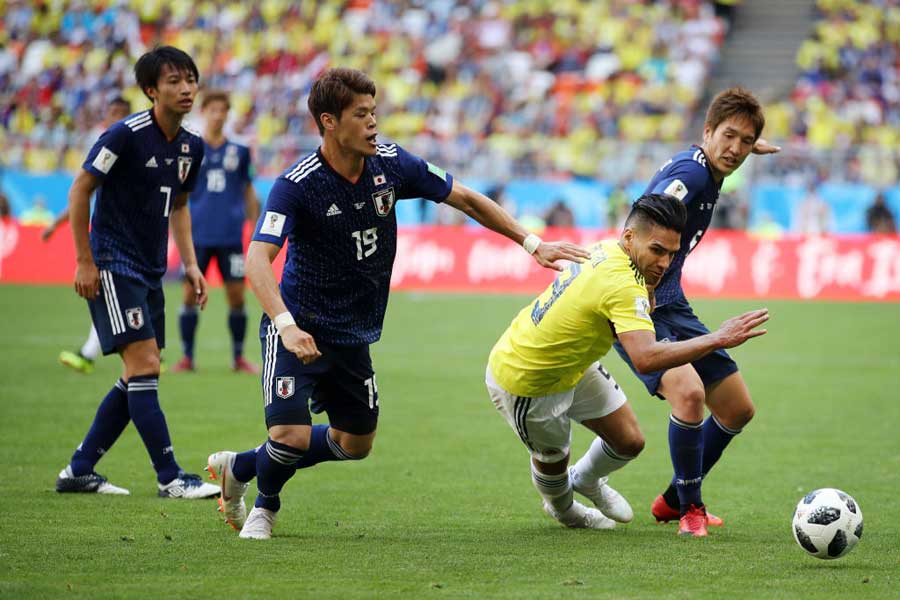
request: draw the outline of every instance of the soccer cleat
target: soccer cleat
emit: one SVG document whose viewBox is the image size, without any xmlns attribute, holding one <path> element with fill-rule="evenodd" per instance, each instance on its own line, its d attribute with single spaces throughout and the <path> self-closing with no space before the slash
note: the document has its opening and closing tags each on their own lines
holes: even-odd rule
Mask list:
<svg viewBox="0 0 900 600">
<path fill-rule="evenodd" d="M 264 508 L 254 507 L 249 514 L 243 527 L 240 532 L 239 537 L 246 539 L 271 539 L 277 513 Z"/>
<path fill-rule="evenodd" d="M 58 493 L 93 493 L 115 495 L 130 495 L 129 490 L 110 484 L 107 479 L 103 476 L 94 472 L 87 475 L 79 476 L 74 476 L 70 466 L 68 466 L 59 473 L 55 484 L 55 488 Z"/>
<path fill-rule="evenodd" d="M 707 528 L 707 516 L 705 507 L 697 507 L 691 504 L 689 509 L 685 515 L 680 517 L 678 535 L 684 535 L 696 537 L 705 537 L 708 535 Z"/>
<path fill-rule="evenodd" d="M 260 373 L 259 367 L 248 361 L 243 357 L 239 357 L 233 361 L 232 370 L 237 373 L 244 373 L 256 375 Z"/>
<path fill-rule="evenodd" d="M 220 492 L 220 488 L 215 485 L 203 482 L 199 475 L 180 472 L 178 477 L 166 484 L 158 484 L 158 497 L 169 498 L 200 499 L 211 498 L 217 496 Z"/>
<path fill-rule="evenodd" d="M 172 366 L 171 371 L 172 373 L 191 372 L 195 371 L 194 365 L 192 359 L 187 356 L 183 356 L 176 364 Z"/>
<path fill-rule="evenodd" d="M 221 493 L 218 499 L 219 511 L 224 513 L 225 521 L 234 529 L 240 531 L 244 525 L 247 515 L 244 499 L 249 484 L 240 482 L 234 478 L 232 471 L 236 453 L 229 451 L 221 451 L 209 455 L 207 470 L 211 479 L 220 483 L 221 487 Z"/>
<path fill-rule="evenodd" d="M 570 480 L 575 491 L 591 500 L 598 510 L 607 517 L 621 523 L 628 523 L 633 519 L 634 515 L 633 511 L 626 499 L 619 493 L 607 484 L 608 477 L 599 478 L 592 486 L 579 478 L 574 466 L 569 466 L 569 472 Z"/>
<path fill-rule="evenodd" d="M 662 495 L 659 495 L 654 501 L 651 506 L 651 512 L 658 523 L 674 521 L 680 519 L 680 511 L 669 506 Z M 712 514 L 707 512 L 707 526 L 713 526 L 720 527 L 724 525 L 724 521 L 720 518 Z"/>
<path fill-rule="evenodd" d="M 566 511 L 559 513 L 548 503 L 544 500 L 543 508 L 546 513 L 567 527 L 572 528 L 609 529 L 615 528 L 616 522 L 602 514 L 599 510 L 587 507 L 574 500 L 572 504 Z"/>
<path fill-rule="evenodd" d="M 76 371 L 84 374 L 88 374 L 92 373 L 94 368 L 93 361 L 80 354 L 80 352 L 62 351 L 59 355 L 58 359 L 60 363 Z"/>
</svg>

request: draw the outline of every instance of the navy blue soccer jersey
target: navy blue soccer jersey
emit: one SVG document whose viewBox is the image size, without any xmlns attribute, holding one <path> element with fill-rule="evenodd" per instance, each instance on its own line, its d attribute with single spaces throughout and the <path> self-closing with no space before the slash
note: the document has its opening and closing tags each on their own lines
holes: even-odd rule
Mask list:
<svg viewBox="0 0 900 600">
<path fill-rule="evenodd" d="M 210 247 L 240 246 L 242 242 L 243 223 L 246 217 L 245 189 L 251 183 L 253 174 L 249 147 L 227 141 L 218 147 L 212 147 L 204 141 L 204 157 L 200 167 L 197 185 L 190 197 L 193 238 L 196 247 Z"/>
<path fill-rule="evenodd" d="M 394 205 L 400 199 L 420 197 L 437 202 L 443 201 L 451 192 L 453 179 L 448 173 L 395 145 L 378 145 L 376 155 L 366 158 L 362 174 L 356 183 L 350 182 L 331 168 L 319 151 L 304 158 L 285 172 L 274 184 L 252 240 L 280 245 L 290 241 L 280 286 L 282 298 L 299 326 L 322 342 L 340 345 L 369 344 L 380 338 L 388 298 L 391 275 L 396 249 L 397 226 Z"/>
<path fill-rule="evenodd" d="M 90 238 L 93 257 L 98 268 L 137 280 L 152 288 L 158 288 L 166 270 L 169 215 L 176 196 L 193 189 L 203 156 L 203 143 L 200 137 L 181 128 L 173 141 L 168 141 L 156 122 L 151 109 L 133 115 L 114 124 L 98 138 L 83 165 L 84 169 L 102 181 L 98 188 L 92 217 Z"/>
<path fill-rule="evenodd" d="M 686 205 L 687 213 L 686 225 L 682 234 L 680 249 L 655 290 L 656 306 L 663 306 L 685 297 L 681 285 L 681 274 L 686 257 L 700 241 L 709 227 L 721 184 L 714 181 L 712 173 L 707 164 L 707 159 L 702 149 L 694 145 L 690 149 L 677 154 L 659 169 L 651 180 L 644 193 L 665 193 L 676 197 Z"/>
</svg>

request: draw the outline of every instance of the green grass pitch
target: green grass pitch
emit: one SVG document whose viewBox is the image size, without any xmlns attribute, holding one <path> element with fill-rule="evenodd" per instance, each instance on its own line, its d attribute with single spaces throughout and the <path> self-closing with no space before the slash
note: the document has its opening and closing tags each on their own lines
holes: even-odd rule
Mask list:
<svg viewBox="0 0 900 600">
<path fill-rule="evenodd" d="M 14 598 L 80 597 L 359 598 L 764 598 L 894 597 L 900 585 L 900 434 L 900 309 L 890 304 L 770 302 L 770 333 L 734 351 L 757 403 L 757 418 L 731 446 L 704 486 L 704 499 L 727 523 L 704 540 L 677 538 L 674 525 L 656 525 L 647 509 L 670 475 L 666 405 L 647 395 L 616 355 L 604 361 L 630 397 L 648 441 L 643 455 L 611 480 L 636 508 L 636 521 L 613 531 L 566 531 L 543 514 L 529 478 L 527 454 L 512 431 L 492 407 L 483 388 L 484 363 L 492 345 L 526 297 L 393 294 L 382 341 L 373 350 L 381 399 L 381 424 L 373 455 L 358 464 L 328 463 L 299 473 L 286 486 L 275 538 L 267 543 L 240 540 L 220 519 L 212 501 L 158 500 L 153 473 L 138 435 L 131 426 L 97 469 L 132 492 L 131 497 L 61 496 L 53 491 L 54 479 L 87 429 L 98 403 L 120 372 L 117 357 L 102 358 L 94 375 L 82 376 L 55 363 L 59 350 L 77 348 L 88 329 L 87 309 L 68 287 L 0 287 L 0 429 L 2 520 L 0 527 L 0 596 Z M 178 461 L 198 473 L 212 450 L 249 448 L 266 439 L 258 379 L 230 373 L 223 292 L 215 289 L 198 331 L 197 374 L 163 375 L 160 390 Z M 824 562 L 809 557 L 793 542 L 789 523 L 796 502 L 807 490 L 837 486 L 857 498 L 865 518 L 865 534 L 859 546 L 843 560 Z M 762 302 L 697 301 L 698 313 L 710 326 Z M 169 287 L 168 363 L 180 358 L 177 330 L 178 287 Z M 257 305 L 253 304 L 247 355 L 258 362 Z M 575 434 L 572 453 L 580 456 L 591 439 L 580 427 Z"/>
</svg>

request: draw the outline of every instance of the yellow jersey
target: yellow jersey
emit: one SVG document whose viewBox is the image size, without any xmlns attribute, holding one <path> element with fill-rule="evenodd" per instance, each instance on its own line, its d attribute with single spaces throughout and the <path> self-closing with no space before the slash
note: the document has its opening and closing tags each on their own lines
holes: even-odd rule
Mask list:
<svg viewBox="0 0 900 600">
<path fill-rule="evenodd" d="M 591 364 L 607 354 L 618 333 L 640 330 L 654 331 L 648 294 L 643 277 L 616 240 L 605 240 L 590 246 L 591 257 L 583 263 L 571 263 L 536 300 L 521 310 L 492 349 L 489 360 L 490 369 L 496 381 L 507 391 L 516 395 L 534 397 L 558 393 L 574 387 Z"/>
</svg>

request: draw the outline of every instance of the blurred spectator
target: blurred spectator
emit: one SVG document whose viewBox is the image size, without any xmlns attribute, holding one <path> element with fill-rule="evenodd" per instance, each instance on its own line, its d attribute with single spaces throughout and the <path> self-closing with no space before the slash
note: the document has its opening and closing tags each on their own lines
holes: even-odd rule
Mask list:
<svg viewBox="0 0 900 600">
<path fill-rule="evenodd" d="M 784 229 L 778 222 L 773 219 L 771 214 L 767 212 L 763 212 L 760 216 L 758 223 L 751 229 L 751 233 L 762 239 L 775 240 L 779 239 L 784 233 Z"/>
<path fill-rule="evenodd" d="M 798 207 L 797 230 L 807 235 L 819 235 L 828 233 L 830 226 L 831 213 L 830 208 L 822 199 L 817 190 L 817 186 L 814 182 L 807 186 L 807 193 L 801 202 Z"/>
<path fill-rule="evenodd" d="M 6 195 L 0 192 L 0 223 L 4 224 L 10 224 L 14 222 L 14 219 L 11 213 L 11 209 L 9 201 Z"/>
<path fill-rule="evenodd" d="M 31 206 L 21 214 L 19 220 L 22 225 L 31 226 L 31 225 L 45 227 L 51 224 L 54 220 L 54 215 L 46 206 L 46 200 L 41 196 L 35 197 Z"/>
<path fill-rule="evenodd" d="M 736 191 L 721 192 L 718 200 L 717 200 L 711 223 L 711 228 L 715 229 L 738 230 L 742 230 L 746 228 L 748 218 L 749 210 L 748 204 L 741 194 Z"/>
<path fill-rule="evenodd" d="M 544 216 L 544 222 L 547 227 L 575 227 L 575 220 L 573 212 L 567 205 L 563 199 L 557 199 L 553 205 L 548 210 Z"/>
<path fill-rule="evenodd" d="M 896 225 L 894 215 L 886 204 L 883 192 L 879 192 L 876 197 L 873 203 L 866 211 L 866 222 L 868 231 L 875 233 L 896 233 Z"/>
<path fill-rule="evenodd" d="M 606 225 L 608 229 L 612 229 L 619 231 L 623 226 L 632 205 L 632 201 L 628 196 L 624 187 L 620 183 L 612 191 L 607 199 L 607 220 Z"/>
</svg>

